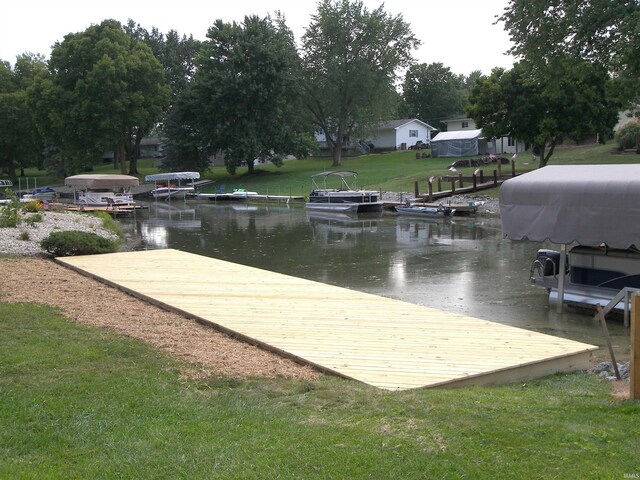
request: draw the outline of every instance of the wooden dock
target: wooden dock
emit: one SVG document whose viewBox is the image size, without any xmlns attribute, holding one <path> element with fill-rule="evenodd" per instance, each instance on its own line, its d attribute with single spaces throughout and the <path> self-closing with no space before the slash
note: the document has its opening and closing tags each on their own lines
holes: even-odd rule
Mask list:
<svg viewBox="0 0 640 480">
<path fill-rule="evenodd" d="M 87 206 L 79 204 L 54 202 L 52 202 L 47 204 L 47 209 L 54 211 L 65 211 L 81 213 L 92 213 L 100 211 L 107 213 L 114 217 L 130 216 L 140 210 L 148 209 L 149 206 L 137 204 L 129 205 L 103 206 Z"/>
<path fill-rule="evenodd" d="M 555 373 L 588 368 L 594 346 L 413 304 L 179 251 L 169 249 L 59 258 L 58 262 L 165 308 L 180 312 L 239 338 L 331 373 L 382 388 L 395 390 L 426 387 L 476 385 L 522 381 Z"/>
</svg>

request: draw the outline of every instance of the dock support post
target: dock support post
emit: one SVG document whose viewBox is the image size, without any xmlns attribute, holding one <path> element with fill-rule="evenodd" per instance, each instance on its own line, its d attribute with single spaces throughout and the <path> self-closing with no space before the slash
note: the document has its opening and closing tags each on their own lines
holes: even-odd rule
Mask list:
<svg viewBox="0 0 640 480">
<path fill-rule="evenodd" d="M 460 172 L 459 177 L 459 187 L 462 188 L 463 188 L 463 176 Z"/>
<path fill-rule="evenodd" d="M 476 191 L 477 189 L 477 176 L 474 172 L 472 179 L 473 185 L 473 191 Z"/>
<path fill-rule="evenodd" d="M 419 195 L 419 186 L 418 181 L 414 181 L 414 197 L 416 197 L 416 199 Z"/>
<path fill-rule="evenodd" d="M 480 170 L 480 182 L 481 184 L 484 183 L 484 175 L 483 170 Z"/>
<path fill-rule="evenodd" d="M 515 164 L 515 160 L 512 159 L 511 162 L 511 174 L 512 178 L 516 176 Z"/>
<path fill-rule="evenodd" d="M 502 178 L 501 166 L 502 164 L 501 158 L 498 158 L 497 164 L 498 176 L 500 178 Z"/>
<path fill-rule="evenodd" d="M 442 190 L 442 182 L 441 177 L 438 177 L 438 192 L 441 192 Z"/>
<path fill-rule="evenodd" d="M 563 306 L 565 285 L 566 259 L 566 251 L 567 247 L 566 244 L 561 244 L 560 249 L 560 262 L 559 269 L 558 296 L 556 309 L 557 313 L 561 313 Z"/>
<path fill-rule="evenodd" d="M 433 183 L 431 179 L 428 182 L 428 199 L 429 203 L 433 202 Z"/>
<path fill-rule="evenodd" d="M 455 180 L 451 180 L 451 194 L 454 195 L 455 195 Z"/>
<path fill-rule="evenodd" d="M 498 178 L 497 171 L 495 170 L 493 170 L 493 179 L 494 187 L 497 187 L 498 183 Z"/>
<path fill-rule="evenodd" d="M 631 348 L 630 355 L 630 399 L 635 400 L 640 400 L 640 295 L 636 291 L 632 296 L 631 332 L 630 337 Z"/>
</svg>

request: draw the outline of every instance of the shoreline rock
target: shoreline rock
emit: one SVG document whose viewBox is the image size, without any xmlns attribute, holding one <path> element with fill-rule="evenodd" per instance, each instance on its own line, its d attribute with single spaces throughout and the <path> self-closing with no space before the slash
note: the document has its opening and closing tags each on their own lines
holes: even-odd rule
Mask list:
<svg viewBox="0 0 640 480">
<path fill-rule="evenodd" d="M 111 239 L 118 238 L 114 233 L 103 228 L 101 219 L 90 215 L 71 212 L 61 212 L 43 211 L 39 213 L 42 217 L 42 221 L 27 223 L 28 218 L 34 213 L 20 213 L 21 221 L 17 227 L 5 228 L 0 228 L 0 253 L 22 256 L 49 256 L 40 246 L 40 242 L 55 231 L 76 231 L 91 232 L 103 237 Z"/>
</svg>

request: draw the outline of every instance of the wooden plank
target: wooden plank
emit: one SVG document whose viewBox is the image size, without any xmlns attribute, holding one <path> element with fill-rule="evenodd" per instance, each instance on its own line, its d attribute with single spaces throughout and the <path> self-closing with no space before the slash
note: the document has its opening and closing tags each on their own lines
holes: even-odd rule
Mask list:
<svg viewBox="0 0 640 480">
<path fill-rule="evenodd" d="M 591 354 L 597 347 L 454 313 L 449 313 L 392 299 L 174 250 L 166 249 L 56 259 L 61 263 L 165 308 L 180 312 L 232 335 L 329 372 L 386 389 L 397 389 L 520 381 L 556 372 L 588 368 Z"/>
</svg>

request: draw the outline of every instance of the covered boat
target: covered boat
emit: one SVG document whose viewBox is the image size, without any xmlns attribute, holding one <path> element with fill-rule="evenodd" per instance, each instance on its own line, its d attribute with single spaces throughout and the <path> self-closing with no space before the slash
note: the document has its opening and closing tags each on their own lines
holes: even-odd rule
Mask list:
<svg viewBox="0 0 640 480">
<path fill-rule="evenodd" d="M 133 198 L 130 192 L 131 188 L 139 185 L 139 181 L 137 177 L 127 175 L 109 174 L 81 174 L 65 178 L 65 185 L 70 186 L 74 188 L 74 201 L 82 205 L 93 206 L 126 205 L 133 205 Z"/>
<path fill-rule="evenodd" d="M 358 173 L 351 171 L 328 171 L 312 175 L 312 190 L 308 198 L 306 205 L 308 209 L 327 211 L 331 210 L 341 212 L 378 212 L 382 211 L 383 202 L 379 200 L 380 196 L 379 192 L 370 190 L 357 189 L 355 185 Z M 333 180 L 336 185 L 331 186 Z"/>
<path fill-rule="evenodd" d="M 200 178 L 200 172 L 168 172 L 164 173 L 145 175 L 145 181 L 153 181 L 156 187 L 151 191 L 151 195 L 155 198 L 167 199 L 176 198 L 184 199 L 188 195 L 194 195 L 195 191 L 194 181 Z M 187 184 L 191 181 L 191 185 Z"/>
<path fill-rule="evenodd" d="M 599 304 L 628 311 L 628 293 L 640 286 L 640 164 L 621 165 L 548 166 L 504 182 L 500 192 L 500 207 L 503 235 L 513 240 L 549 241 L 560 245 L 560 250 L 541 249 L 532 263 L 531 276 L 533 282 L 549 289 L 551 303 L 557 301 L 558 311 L 563 304 L 590 307 Z M 567 257 L 567 246 L 571 243 L 573 247 Z"/>
</svg>

